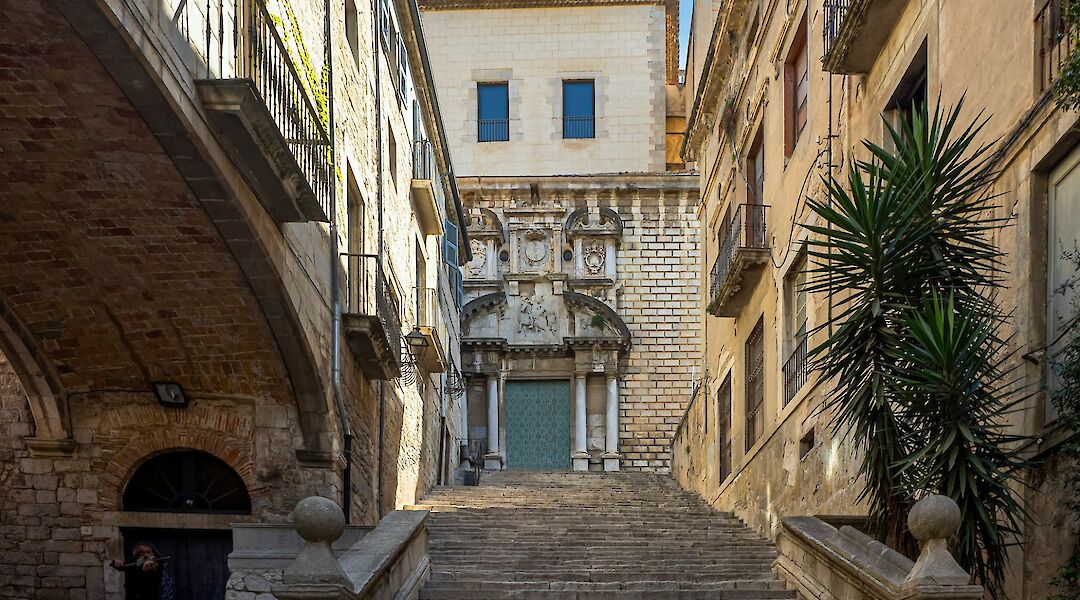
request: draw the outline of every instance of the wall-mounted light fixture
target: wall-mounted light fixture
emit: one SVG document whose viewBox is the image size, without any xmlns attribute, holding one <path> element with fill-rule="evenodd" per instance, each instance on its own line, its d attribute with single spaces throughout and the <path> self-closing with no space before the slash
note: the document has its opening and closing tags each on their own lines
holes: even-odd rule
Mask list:
<svg viewBox="0 0 1080 600">
<path fill-rule="evenodd" d="M 188 404 L 188 400 L 180 384 L 172 382 L 152 382 L 153 390 L 158 401 L 163 406 L 173 408 L 185 408 Z"/>
</svg>

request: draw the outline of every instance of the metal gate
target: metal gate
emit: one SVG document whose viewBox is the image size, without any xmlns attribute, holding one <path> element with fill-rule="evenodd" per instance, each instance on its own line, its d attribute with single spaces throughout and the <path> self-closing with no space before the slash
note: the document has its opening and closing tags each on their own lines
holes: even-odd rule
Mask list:
<svg viewBox="0 0 1080 600">
<path fill-rule="evenodd" d="M 505 384 L 506 420 L 507 468 L 531 470 L 561 470 L 570 468 L 570 454 L 569 381 L 509 381 Z"/>
</svg>

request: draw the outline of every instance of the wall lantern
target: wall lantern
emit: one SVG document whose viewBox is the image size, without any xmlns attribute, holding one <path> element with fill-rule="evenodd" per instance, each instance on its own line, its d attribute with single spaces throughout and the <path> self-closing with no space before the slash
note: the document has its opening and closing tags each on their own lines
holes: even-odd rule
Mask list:
<svg viewBox="0 0 1080 600">
<path fill-rule="evenodd" d="M 188 401 L 180 384 L 172 382 L 153 382 L 152 387 L 158 402 L 163 406 L 171 408 L 184 408 L 188 405 Z"/>
</svg>

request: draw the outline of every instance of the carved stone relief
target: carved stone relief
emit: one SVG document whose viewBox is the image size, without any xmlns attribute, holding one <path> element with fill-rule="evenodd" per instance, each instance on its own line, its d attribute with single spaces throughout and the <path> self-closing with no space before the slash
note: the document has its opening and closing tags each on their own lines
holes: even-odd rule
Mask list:
<svg viewBox="0 0 1080 600">
<path fill-rule="evenodd" d="M 593 242 L 586 245 L 583 249 L 585 267 L 590 275 L 599 275 L 603 273 L 605 262 L 606 251 L 603 245 L 599 242 Z"/>
<path fill-rule="evenodd" d="M 488 261 L 486 254 L 486 247 L 485 243 L 478 239 L 472 238 L 470 242 L 471 251 L 474 259 L 468 263 L 467 268 L 469 277 L 474 278 L 483 278 L 485 275 L 485 267 Z"/>
<path fill-rule="evenodd" d="M 547 262 L 549 254 L 549 241 L 547 232 L 539 229 L 529 229 L 522 234 L 519 240 L 521 255 L 527 269 L 535 269 L 541 267 Z"/>
</svg>

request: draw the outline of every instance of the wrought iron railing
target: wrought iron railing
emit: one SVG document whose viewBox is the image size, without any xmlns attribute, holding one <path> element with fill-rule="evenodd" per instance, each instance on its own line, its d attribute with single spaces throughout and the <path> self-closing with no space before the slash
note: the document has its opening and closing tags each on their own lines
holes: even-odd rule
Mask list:
<svg viewBox="0 0 1080 600">
<path fill-rule="evenodd" d="M 1043 92 L 1050 88 L 1056 80 L 1062 67 L 1074 50 L 1073 34 L 1069 31 L 1065 15 L 1074 0 L 1045 0 L 1044 6 L 1036 13 L 1035 22 L 1037 54 L 1036 58 L 1038 73 L 1039 91 Z"/>
<path fill-rule="evenodd" d="M 791 354 L 786 361 L 783 368 L 784 402 L 785 407 L 791 401 L 807 381 L 808 373 L 807 348 L 807 335 L 800 335 Z"/>
<path fill-rule="evenodd" d="M 205 32 L 203 57 L 205 70 L 193 69 L 208 79 L 245 79 L 251 82 L 326 215 L 330 215 L 331 176 L 330 141 L 325 124 L 327 98 L 321 82 L 306 81 L 299 75 L 287 45 L 283 41 L 274 21 L 263 0 L 233 0 L 229 4 L 218 3 L 216 19 L 212 19 Z M 310 94 L 320 95 L 322 112 L 316 106 Z"/>
<path fill-rule="evenodd" d="M 428 140 L 423 139 L 414 141 L 413 156 L 413 179 L 424 180 L 436 180 L 437 167 L 432 143 Z"/>
<path fill-rule="evenodd" d="M 828 56 L 831 51 L 837 36 L 847 15 L 852 0 L 826 0 L 824 4 L 823 49 L 823 56 Z"/>
<path fill-rule="evenodd" d="M 563 139 L 586 139 L 595 137 L 595 116 L 563 116 Z"/>
<path fill-rule="evenodd" d="M 478 139 L 480 142 L 499 141 L 509 141 L 509 119 L 478 119 Z"/>
<path fill-rule="evenodd" d="M 341 253 L 342 258 L 345 262 L 344 296 L 342 309 L 343 313 L 377 317 L 385 330 L 390 351 L 397 362 L 401 364 L 401 291 L 393 277 L 388 277 L 377 255 L 369 254 Z"/>
<path fill-rule="evenodd" d="M 767 249 L 766 232 L 766 205 L 758 204 L 743 204 L 738 207 L 734 216 L 725 231 L 721 242 L 720 251 L 710 272 L 710 301 L 716 299 L 737 258 L 740 251 L 744 249 Z"/>
<path fill-rule="evenodd" d="M 763 433 L 765 424 L 764 413 L 765 398 L 764 385 L 765 366 L 764 359 L 764 344 L 763 319 L 759 320 L 750 334 L 745 344 L 745 412 L 744 451 L 749 451 Z"/>
</svg>

